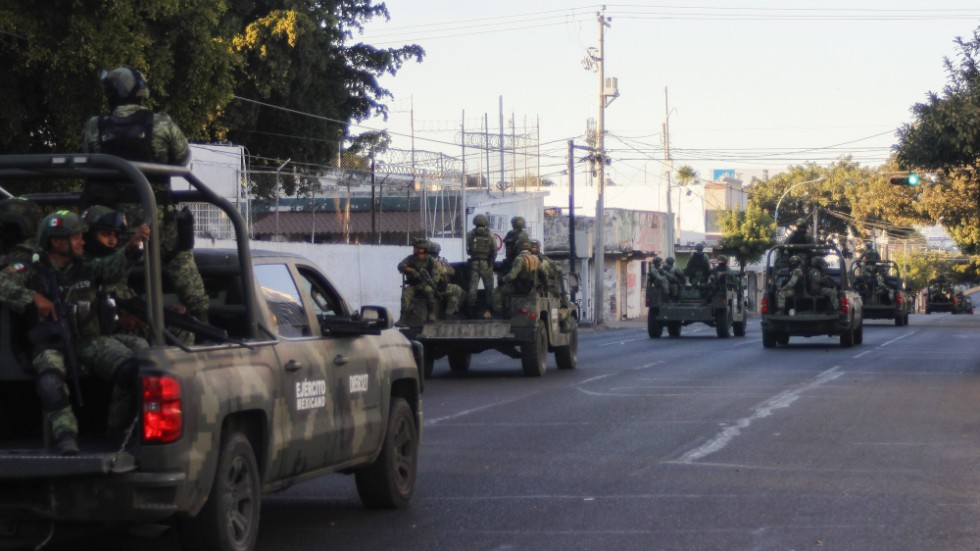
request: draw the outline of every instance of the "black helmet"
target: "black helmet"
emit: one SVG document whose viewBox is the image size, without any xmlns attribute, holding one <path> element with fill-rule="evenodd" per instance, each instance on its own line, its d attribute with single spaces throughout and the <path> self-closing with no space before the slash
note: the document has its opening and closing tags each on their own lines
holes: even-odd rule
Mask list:
<svg viewBox="0 0 980 551">
<path fill-rule="evenodd" d="M 795 266 L 796 265 L 800 264 L 802 261 L 801 257 L 798 255 L 792 255 L 789 260 L 790 264 Z"/>
<path fill-rule="evenodd" d="M 704 244 L 703 243 L 699 243 L 695 245 L 695 250 L 698 252 L 702 252 L 704 248 Z"/>
<path fill-rule="evenodd" d="M 659 257 L 655 257 L 652 262 L 654 266 L 661 266 L 663 263 L 663 259 Z"/>
<path fill-rule="evenodd" d="M 149 89 L 144 74 L 140 71 L 128 66 L 122 66 L 108 71 L 103 71 L 101 79 L 109 106 L 113 108 L 119 105 L 130 103 L 138 104 L 149 97 Z"/>
<path fill-rule="evenodd" d="M 108 207 L 100 205 L 95 205 L 85 210 L 81 217 L 84 223 L 88 226 L 89 230 L 100 229 L 110 229 L 118 231 L 125 231 L 127 227 L 127 223 L 125 215 Z"/>
<path fill-rule="evenodd" d="M 675 261 L 674 257 L 667 257 L 665 261 L 667 265 L 672 265 L 676 262 Z"/>
<path fill-rule="evenodd" d="M 441 244 L 434 242 L 429 242 L 428 247 L 428 253 L 434 256 L 439 256 L 441 252 Z"/>
<path fill-rule="evenodd" d="M 511 219 L 511 224 L 513 229 L 521 229 L 525 228 L 525 218 L 518 216 L 516 216 Z"/>
<path fill-rule="evenodd" d="M 826 262 L 824 258 L 819 256 L 816 256 L 811 259 L 811 265 L 814 267 L 821 268 L 826 266 Z"/>
<path fill-rule="evenodd" d="M 488 226 L 489 221 L 487 215 L 481 213 L 474 216 L 473 221 L 474 226 L 483 227 Z"/>
<path fill-rule="evenodd" d="M 12 242 L 18 242 L 35 237 L 37 233 L 38 223 L 42 215 L 41 207 L 32 201 L 22 197 L 13 197 L 0 201 L 0 222 L 4 227 L 4 233 L 17 231 L 20 236 L 13 236 Z"/>
<path fill-rule="evenodd" d="M 38 231 L 37 244 L 42 250 L 46 250 L 49 246 L 49 239 L 53 237 L 69 237 L 75 234 L 84 234 L 87 230 L 85 222 L 75 213 L 65 210 L 60 210 L 45 217 L 42 221 Z"/>
</svg>

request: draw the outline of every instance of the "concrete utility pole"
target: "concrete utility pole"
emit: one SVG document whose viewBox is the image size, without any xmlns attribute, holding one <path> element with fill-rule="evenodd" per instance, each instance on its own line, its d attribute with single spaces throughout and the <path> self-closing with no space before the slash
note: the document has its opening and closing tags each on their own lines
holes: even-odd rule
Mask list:
<svg viewBox="0 0 980 551">
<path fill-rule="evenodd" d="M 667 257 L 674 257 L 675 231 L 675 223 L 672 210 L 671 189 L 671 185 L 672 165 L 670 155 L 669 126 L 669 119 L 670 113 L 668 99 L 668 90 L 665 86 L 665 121 L 663 127 L 665 179 L 667 188 L 667 211 L 668 227 L 667 236 L 668 240 Z"/>
<path fill-rule="evenodd" d="M 605 170 L 606 158 L 604 144 L 604 114 L 607 103 L 607 99 L 604 66 L 604 29 L 608 24 L 608 20 L 604 15 L 604 5 L 603 10 L 597 13 L 597 17 L 599 25 L 599 46 L 597 63 L 599 80 L 599 101 L 596 150 L 594 154 L 594 159 L 597 165 L 597 173 L 598 181 L 595 223 L 596 232 L 595 257 L 594 321 L 597 326 L 602 324 L 603 320 L 604 301 L 603 297 L 604 283 L 604 239 L 603 235 L 604 219 L 604 204 Z"/>
</svg>

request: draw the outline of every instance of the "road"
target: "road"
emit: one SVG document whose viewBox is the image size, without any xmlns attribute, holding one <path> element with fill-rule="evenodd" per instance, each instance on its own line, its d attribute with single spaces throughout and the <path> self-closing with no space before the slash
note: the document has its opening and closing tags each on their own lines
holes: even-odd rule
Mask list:
<svg viewBox="0 0 980 551">
<path fill-rule="evenodd" d="M 305 483 L 264 500 L 258 550 L 358 549 L 559 550 L 797 550 L 806 549 L 903 550 L 980 549 L 980 316 L 914 315 L 906 328 L 882 321 L 866 321 L 864 345 L 840 349 L 837 338 L 793 338 L 788 347 L 763 350 L 757 318 L 745 338 L 717 339 L 711 327 L 687 326 L 681 339 L 649 339 L 642 325 L 582 333 L 578 370 L 558 372 L 552 357 L 547 375 L 539 380 L 522 377 L 518 361 L 491 352 L 474 357 L 470 373 L 451 374 L 442 359 L 425 389 L 425 423 L 416 494 L 409 510 L 372 512 L 359 505 L 352 477 L 331 476 Z M 167 535 L 146 547 L 170 548 Z"/>
</svg>

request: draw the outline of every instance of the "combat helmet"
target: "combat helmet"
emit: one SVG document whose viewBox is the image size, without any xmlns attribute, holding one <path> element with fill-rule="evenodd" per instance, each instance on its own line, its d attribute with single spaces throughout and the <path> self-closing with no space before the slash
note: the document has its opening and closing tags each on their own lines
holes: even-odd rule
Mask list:
<svg viewBox="0 0 980 551">
<path fill-rule="evenodd" d="M 100 229 L 110 229 L 118 231 L 125 231 L 127 227 L 127 223 L 125 215 L 108 207 L 100 205 L 95 205 L 85 210 L 81 217 L 82 221 L 87 225 L 89 230 Z"/>
<path fill-rule="evenodd" d="M 695 246 L 696 253 L 697 252 L 703 252 L 704 246 L 704 244 L 702 243 L 697 243 Z"/>
<path fill-rule="evenodd" d="M 535 249 L 540 251 L 541 245 L 540 241 L 538 240 L 530 240 L 529 243 L 529 249 L 534 250 L 536 250 Z"/>
<path fill-rule="evenodd" d="M 792 266 L 796 266 L 800 264 L 801 264 L 802 260 L 800 256 L 798 255 L 792 255 L 789 259 L 789 261 Z"/>
<path fill-rule="evenodd" d="M 811 266 L 818 268 L 826 267 L 826 262 L 824 258 L 820 256 L 816 256 L 811 259 Z"/>
<path fill-rule="evenodd" d="M 480 227 L 484 227 L 488 226 L 489 222 L 487 215 L 481 213 L 474 216 L 473 221 L 474 226 Z"/>
<path fill-rule="evenodd" d="M 436 242 L 428 242 L 428 253 L 432 256 L 439 256 L 441 253 L 441 245 Z"/>
<path fill-rule="evenodd" d="M 128 66 L 121 66 L 109 71 L 103 71 L 101 79 L 108 103 L 111 108 L 128 103 L 140 103 L 149 97 L 149 88 L 144 74 L 140 71 Z"/>
<path fill-rule="evenodd" d="M 14 236 L 15 241 L 21 241 L 35 237 L 38 229 L 38 223 L 42 216 L 41 207 L 34 202 L 22 197 L 13 197 L 0 201 L 0 221 L 7 230 L 15 230 L 20 233 L 19 237 Z"/>
<path fill-rule="evenodd" d="M 660 267 L 663 263 L 663 259 L 660 257 L 655 257 L 652 261 L 653 265 L 656 267 Z"/>
<path fill-rule="evenodd" d="M 516 216 L 511 219 L 512 228 L 516 230 L 525 228 L 525 218 L 518 216 Z"/>
<path fill-rule="evenodd" d="M 37 246 L 42 250 L 47 250 L 50 245 L 49 240 L 53 237 L 69 237 L 75 234 L 83 234 L 87 231 L 87 227 L 84 221 L 76 214 L 70 211 L 64 210 L 60 210 L 45 217 L 42 221 L 39 228 L 37 236 Z"/>
<path fill-rule="evenodd" d="M 668 265 L 669 266 L 674 264 L 676 262 L 675 261 L 674 257 L 667 257 L 665 261 L 666 265 Z"/>
</svg>

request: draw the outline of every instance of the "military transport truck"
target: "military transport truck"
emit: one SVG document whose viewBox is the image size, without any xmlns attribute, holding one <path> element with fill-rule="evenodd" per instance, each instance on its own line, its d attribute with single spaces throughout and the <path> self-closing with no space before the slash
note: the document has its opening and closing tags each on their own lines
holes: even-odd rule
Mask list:
<svg viewBox="0 0 980 551">
<path fill-rule="evenodd" d="M 936 312 L 953 312 L 955 308 L 954 299 L 955 292 L 953 288 L 952 282 L 943 276 L 928 280 L 926 295 L 925 311 L 927 315 Z"/>
<path fill-rule="evenodd" d="M 715 328 L 718 338 L 728 338 L 733 334 L 738 337 L 746 336 L 746 328 L 744 287 L 740 277 L 737 285 L 720 284 L 712 277 L 706 282 L 695 285 L 680 285 L 676 297 L 672 298 L 669 293 L 656 288 L 652 278 L 648 276 L 646 287 L 646 304 L 648 308 L 647 330 L 650 338 L 661 338 L 665 327 L 670 337 L 680 337 L 683 326 L 695 323 L 704 323 Z"/>
<path fill-rule="evenodd" d="M 889 260 L 867 260 L 861 259 L 853 262 L 850 269 L 851 278 L 863 302 L 863 319 L 894 319 L 895 326 L 904 326 L 908 324 L 909 316 L 910 301 L 902 284 L 901 271 L 897 263 Z"/>
<path fill-rule="evenodd" d="M 80 424 L 79 455 L 55 455 L 36 394 L 21 317 L 5 308 L 0 311 L 0 548 L 53 540 L 78 523 L 171 523 L 177 527 L 184 549 L 241 551 L 254 548 L 263 495 L 319 475 L 335 472 L 354 475 L 359 496 L 367 507 L 396 508 L 407 506 L 413 492 L 422 422 L 421 348 L 396 330 L 385 308 L 369 306 L 353 311 L 317 266 L 297 255 L 250 251 L 246 228 L 237 207 L 218 196 L 186 169 L 129 162 L 108 155 L 68 155 L 0 156 L 0 185 L 29 180 L 32 199 L 46 207 L 79 208 L 80 193 L 40 193 L 56 181 L 106 180 L 137 191 L 145 212 L 156 212 L 156 199 L 146 178 L 184 178 L 194 191 L 175 193 L 175 202 L 210 203 L 233 223 L 237 250 L 196 250 L 195 257 L 210 299 L 209 325 L 184 318 L 167 308 L 175 299 L 170 280 L 162 275 L 158 228 L 153 227 L 143 266 L 133 272 L 129 283 L 146 304 L 135 312 L 146 321 L 150 347 L 138 353 L 140 394 L 126 435 L 105 436 L 110 384 L 81 371 L 73 403 Z M 176 328 L 194 333 L 194 344 L 174 337 Z"/>
<path fill-rule="evenodd" d="M 807 244 L 802 245 L 780 245 L 767 252 L 765 288 L 760 303 L 762 337 L 763 347 L 769 348 L 787 344 L 791 336 L 809 337 L 822 335 L 839 336 L 842 348 L 863 343 L 863 303 L 850 278 L 845 259 L 835 244 Z M 815 258 L 827 266 L 822 277 L 811 278 Z M 794 284 L 790 285 L 796 265 L 800 267 L 801 273 Z"/>
<path fill-rule="evenodd" d="M 577 362 L 579 308 L 577 304 L 555 296 L 547 296 L 544 292 L 532 291 L 531 295 L 513 295 L 505 312 L 499 312 L 492 318 L 477 317 L 473 320 L 459 316 L 448 320 L 441 315 L 437 321 L 428 321 L 425 300 L 417 297 L 411 309 L 403 318 L 403 332 L 410 338 L 424 345 L 424 373 L 427 378 L 433 374 L 435 360 L 447 356 L 451 372 L 464 372 L 469 370 L 473 354 L 494 350 L 521 360 L 522 372 L 526 377 L 540 377 L 546 373 L 548 353 L 554 352 L 557 367 L 562 370 L 575 369 Z M 453 281 L 466 289 L 469 271 L 467 263 L 453 263 L 455 273 Z M 478 304 L 485 304 L 484 290 L 480 289 Z"/>
</svg>

